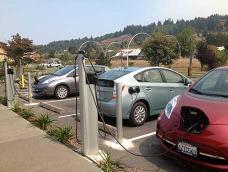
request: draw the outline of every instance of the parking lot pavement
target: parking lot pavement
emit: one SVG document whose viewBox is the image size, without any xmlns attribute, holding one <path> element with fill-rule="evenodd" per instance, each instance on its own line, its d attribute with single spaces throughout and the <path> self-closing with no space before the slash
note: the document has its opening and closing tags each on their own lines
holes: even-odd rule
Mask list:
<svg viewBox="0 0 228 172">
<path fill-rule="evenodd" d="M 100 134 L 100 148 L 111 153 L 112 159 L 120 161 L 130 167 L 141 169 L 144 171 L 179 172 L 190 172 L 194 171 L 195 172 L 204 170 L 205 172 L 209 172 L 199 167 L 192 167 L 192 165 L 188 165 L 184 162 L 178 161 L 166 156 L 142 157 L 138 156 L 134 156 L 125 151 L 116 143 L 112 137 L 108 135 L 105 139 Z M 138 154 L 145 155 L 152 155 L 157 154 L 163 152 L 160 148 L 159 143 L 155 135 L 156 127 L 156 122 L 157 116 L 149 118 L 147 122 L 142 126 L 138 127 L 133 127 L 129 125 L 127 120 L 123 120 L 124 128 L 123 126 L 124 139 L 127 140 L 127 143 L 131 143 L 131 146 L 127 148 L 133 152 Z M 59 126 L 63 126 L 70 125 L 75 130 L 76 119 L 75 121 L 75 105 L 76 97 L 71 97 L 63 100 L 47 99 L 39 99 L 39 101 L 48 102 L 48 104 L 64 109 L 63 114 L 51 113 L 50 115 L 55 121 Z M 109 124 L 115 126 L 115 118 L 105 117 L 105 121 Z M 81 100 L 78 97 L 78 112 L 80 113 L 79 105 Z M 78 128 L 80 131 L 80 122 Z"/>
</svg>

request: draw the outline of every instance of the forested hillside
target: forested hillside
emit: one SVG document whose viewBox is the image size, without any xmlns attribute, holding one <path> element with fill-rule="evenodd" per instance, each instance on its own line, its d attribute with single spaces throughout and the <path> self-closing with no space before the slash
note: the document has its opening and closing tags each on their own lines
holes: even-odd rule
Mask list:
<svg viewBox="0 0 228 172">
<path fill-rule="evenodd" d="M 207 39 L 208 43 L 213 44 L 217 46 L 222 46 L 228 43 L 228 15 L 223 16 L 219 15 L 211 15 L 210 17 L 204 18 L 199 17 L 192 20 L 177 20 L 175 23 L 172 19 L 168 19 L 163 22 L 152 23 L 144 26 L 140 25 L 131 25 L 127 26 L 122 30 L 94 38 L 89 38 L 85 37 L 80 39 L 76 39 L 56 41 L 50 43 L 46 45 L 39 45 L 37 49 L 43 53 L 52 51 L 57 52 L 61 52 L 65 50 L 75 51 L 83 42 L 90 40 L 101 41 L 99 42 L 105 43 L 110 42 L 104 40 L 113 40 L 117 39 L 118 41 L 125 42 L 129 39 L 129 35 L 133 35 L 139 32 L 145 32 L 150 34 L 154 32 L 162 32 L 160 33 L 175 35 L 180 32 L 185 28 L 192 27 L 194 31 L 198 35 Z"/>
</svg>

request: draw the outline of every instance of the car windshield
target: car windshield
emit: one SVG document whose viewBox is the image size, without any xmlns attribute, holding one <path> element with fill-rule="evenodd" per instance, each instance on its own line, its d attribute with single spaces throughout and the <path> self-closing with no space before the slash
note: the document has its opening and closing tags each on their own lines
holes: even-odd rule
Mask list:
<svg viewBox="0 0 228 172">
<path fill-rule="evenodd" d="M 209 96 L 221 97 L 225 97 L 228 98 L 228 70 L 215 70 L 209 73 L 197 83 L 194 87 L 190 89 L 190 93 L 191 92 L 195 94 L 199 94 Z"/>
<path fill-rule="evenodd" d="M 100 75 L 99 79 L 103 79 L 114 80 L 123 76 L 132 72 L 134 71 L 132 70 L 124 70 L 112 69 L 114 70 L 110 70 Z"/>
<path fill-rule="evenodd" d="M 72 65 L 73 66 L 67 66 L 59 70 L 52 74 L 58 76 L 62 76 L 68 73 L 74 69 L 76 67 Z"/>
</svg>

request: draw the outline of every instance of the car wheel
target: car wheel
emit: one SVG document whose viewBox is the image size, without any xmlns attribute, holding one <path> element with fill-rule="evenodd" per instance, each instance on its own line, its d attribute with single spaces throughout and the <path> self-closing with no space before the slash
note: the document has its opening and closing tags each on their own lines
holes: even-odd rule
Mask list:
<svg viewBox="0 0 228 172">
<path fill-rule="evenodd" d="M 130 121 L 133 126 L 139 126 L 144 124 L 147 118 L 148 114 L 148 109 L 146 105 L 144 104 L 146 103 L 140 102 L 136 102 L 133 106 L 130 113 Z"/>
<path fill-rule="evenodd" d="M 58 86 L 55 90 L 55 94 L 56 98 L 61 99 L 63 99 L 67 97 L 69 93 L 69 89 L 65 86 L 63 85 Z"/>
</svg>

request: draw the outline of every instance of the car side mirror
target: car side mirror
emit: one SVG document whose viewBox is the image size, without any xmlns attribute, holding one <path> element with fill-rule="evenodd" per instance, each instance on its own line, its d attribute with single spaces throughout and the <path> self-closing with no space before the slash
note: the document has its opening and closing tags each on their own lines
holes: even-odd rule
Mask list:
<svg viewBox="0 0 228 172">
<path fill-rule="evenodd" d="M 191 81 L 189 81 L 186 77 L 184 80 L 184 85 L 186 86 L 190 86 L 192 84 Z"/>
</svg>

